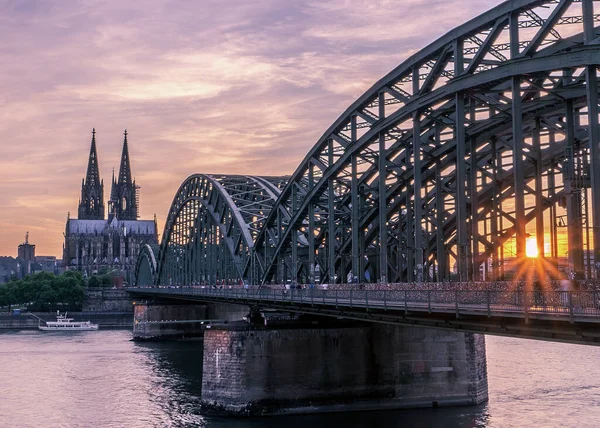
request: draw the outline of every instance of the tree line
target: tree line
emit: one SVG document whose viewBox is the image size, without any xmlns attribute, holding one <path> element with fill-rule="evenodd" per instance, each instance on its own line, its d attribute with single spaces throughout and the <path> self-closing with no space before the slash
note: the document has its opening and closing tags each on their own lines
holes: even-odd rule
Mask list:
<svg viewBox="0 0 600 428">
<path fill-rule="evenodd" d="M 85 280 L 80 272 L 74 271 L 68 271 L 60 275 L 44 272 L 36 273 L 19 280 L 14 279 L 0 286 L 0 308 L 5 307 L 9 312 L 14 306 L 25 307 L 31 311 L 52 311 L 57 310 L 80 311 L 86 297 L 86 287 L 112 287 L 113 278 L 109 275 L 95 275 Z"/>
</svg>

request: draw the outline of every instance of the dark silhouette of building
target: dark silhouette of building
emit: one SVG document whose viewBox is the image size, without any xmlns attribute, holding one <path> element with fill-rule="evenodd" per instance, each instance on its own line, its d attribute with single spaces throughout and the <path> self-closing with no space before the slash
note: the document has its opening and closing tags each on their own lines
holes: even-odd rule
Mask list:
<svg viewBox="0 0 600 428">
<path fill-rule="evenodd" d="M 57 264 L 58 262 L 54 256 L 35 256 L 35 245 L 29 242 L 29 231 L 25 236 L 25 242 L 19 245 L 17 250 L 18 254 L 16 258 L 9 256 L 0 256 L 0 284 L 4 283 L 12 279 L 21 279 L 30 274 L 43 271 L 57 274 L 61 272 Z"/>
<path fill-rule="evenodd" d="M 104 207 L 104 188 L 103 183 L 100 179 L 98 159 L 96 147 L 95 132 L 95 127 L 92 131 L 92 138 L 87 171 L 86 178 L 82 180 L 81 198 L 79 202 L 78 217 L 81 220 L 100 220 L 104 219 L 105 212 Z"/>
<path fill-rule="evenodd" d="M 118 178 L 117 182 L 113 174 L 111 193 L 109 203 L 109 213 L 108 218 L 110 222 L 114 217 L 123 220 L 137 220 L 139 216 L 138 211 L 138 204 L 139 200 L 138 193 L 139 188 L 132 178 L 131 171 L 127 138 L 127 130 L 124 131 L 124 140 L 120 165 Z"/>
<path fill-rule="evenodd" d="M 109 206 L 108 220 L 104 218 L 103 183 L 100 178 L 96 146 L 95 129 L 93 132 L 87 174 L 82 187 L 82 199 L 79 206 L 79 219 L 67 218 L 63 254 L 63 263 L 66 269 L 76 269 L 83 272 L 84 276 L 104 271 L 123 277 L 125 281 L 130 281 L 140 249 L 146 244 L 156 245 L 158 241 L 156 220 L 139 220 L 139 204 L 138 189 L 132 176 L 127 137 L 127 130 L 125 134 L 118 179 L 113 178 Z"/>
<path fill-rule="evenodd" d="M 15 258 L 10 256 L 0 256 L 0 285 L 13 279 L 21 279 L 26 275 L 25 270 L 25 263 L 23 259 L 19 257 Z"/>
<path fill-rule="evenodd" d="M 35 262 L 35 245 L 29 243 L 29 232 L 26 232 L 25 238 L 25 242 L 18 246 L 18 257 L 22 259 L 24 264 L 23 269 L 24 267 L 24 274 L 26 275 L 32 273 L 32 266 Z"/>
<path fill-rule="evenodd" d="M 35 256 L 35 263 L 32 268 L 32 273 L 37 272 L 44 272 L 57 274 L 61 274 L 61 269 L 62 261 L 58 259 L 54 256 Z"/>
</svg>

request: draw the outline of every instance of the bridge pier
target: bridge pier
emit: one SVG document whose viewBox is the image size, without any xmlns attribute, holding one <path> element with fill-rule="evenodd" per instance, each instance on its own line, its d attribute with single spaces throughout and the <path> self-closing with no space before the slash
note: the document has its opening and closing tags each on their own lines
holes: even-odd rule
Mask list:
<svg viewBox="0 0 600 428">
<path fill-rule="evenodd" d="M 174 301 L 156 301 L 152 302 L 135 302 L 134 307 L 134 315 L 133 336 L 134 340 L 162 340 L 197 337 L 203 336 L 205 326 L 209 323 L 215 321 L 225 322 L 238 321 L 248 314 L 249 310 L 247 306 L 222 303 L 203 303 L 199 304 L 181 303 Z"/>
<path fill-rule="evenodd" d="M 133 340 L 156 340 L 173 339 L 198 336 L 202 336 L 202 325 L 198 322 L 192 322 L 193 320 L 206 320 L 206 305 L 202 304 L 169 304 L 138 303 L 134 303 L 134 313 L 133 336 Z"/>
<path fill-rule="evenodd" d="M 296 321 L 286 325 L 260 326 L 238 323 L 211 327 L 205 332 L 204 349 L 202 399 L 205 410 L 235 416 L 287 413 L 311 413 L 337 411 L 460 405 L 474 405 L 487 401 L 487 376 L 484 335 L 418 328 L 382 325 L 334 324 L 315 325 Z"/>
</svg>

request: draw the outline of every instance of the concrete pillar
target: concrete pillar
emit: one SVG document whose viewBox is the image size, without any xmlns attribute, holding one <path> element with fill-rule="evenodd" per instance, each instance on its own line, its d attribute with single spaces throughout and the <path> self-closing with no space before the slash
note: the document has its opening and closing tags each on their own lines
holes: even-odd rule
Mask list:
<svg viewBox="0 0 600 428">
<path fill-rule="evenodd" d="M 384 325 L 350 325 L 323 327 L 298 323 L 294 325 L 262 326 L 251 326 L 247 324 L 234 324 L 213 327 L 205 332 L 202 395 L 203 407 L 208 412 L 241 416 L 248 415 L 327 412 L 332 411 L 456 405 L 474 405 L 487 401 L 487 374 L 484 336 L 448 331 Z"/>
</svg>

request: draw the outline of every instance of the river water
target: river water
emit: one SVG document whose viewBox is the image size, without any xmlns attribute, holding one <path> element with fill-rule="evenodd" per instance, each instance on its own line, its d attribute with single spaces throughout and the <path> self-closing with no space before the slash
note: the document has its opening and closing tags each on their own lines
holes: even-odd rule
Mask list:
<svg viewBox="0 0 600 428">
<path fill-rule="evenodd" d="M 0 333 L 0 427 L 160 427 L 261 428 L 285 426 L 290 428 L 381 427 L 600 427 L 600 347 L 583 346 L 487 336 L 487 346 L 490 402 L 476 407 L 446 408 L 402 411 L 360 412 L 319 415 L 274 417 L 250 419 L 225 419 L 202 416 L 199 406 L 201 384 L 202 342 L 140 343 L 130 341 L 131 332 L 127 330 L 103 330 L 95 332 L 72 333 L 25 331 Z"/>
</svg>

